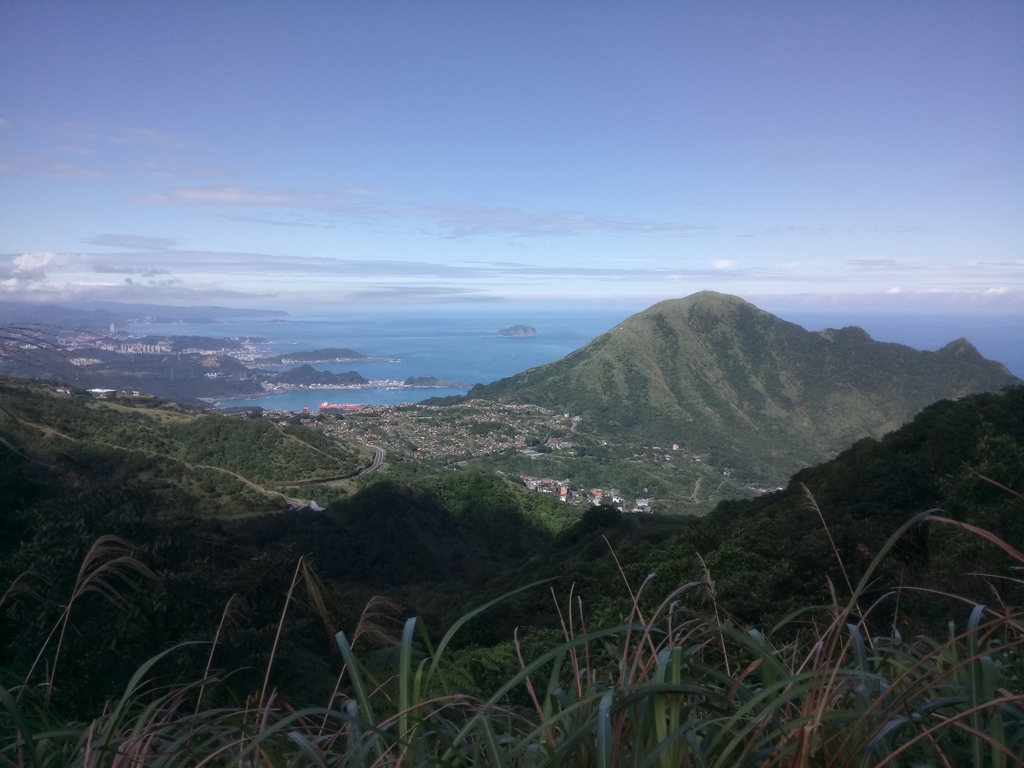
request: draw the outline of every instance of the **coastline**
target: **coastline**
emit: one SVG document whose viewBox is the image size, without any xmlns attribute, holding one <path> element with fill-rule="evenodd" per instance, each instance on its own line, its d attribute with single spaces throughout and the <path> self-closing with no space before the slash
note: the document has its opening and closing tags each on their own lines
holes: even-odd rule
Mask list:
<svg viewBox="0 0 1024 768">
<path fill-rule="evenodd" d="M 201 401 L 213 404 L 260 399 L 273 395 L 296 391 L 301 392 L 313 392 L 344 391 L 348 392 L 361 391 L 370 391 L 382 389 L 392 391 L 403 391 L 411 389 L 440 389 L 457 388 L 470 389 L 472 385 L 447 382 L 439 385 L 406 385 L 401 383 L 394 385 L 369 384 L 365 385 L 313 385 L 309 386 L 295 385 L 283 385 L 279 388 L 256 393 L 210 398 L 196 398 Z"/>
<path fill-rule="evenodd" d="M 305 365 L 340 363 L 401 363 L 401 358 L 378 358 L 367 357 L 363 358 L 341 358 L 318 360 L 302 360 L 286 359 L 279 362 L 270 363 L 254 361 L 248 361 L 251 367 L 260 369 L 281 367 L 295 365 Z"/>
</svg>

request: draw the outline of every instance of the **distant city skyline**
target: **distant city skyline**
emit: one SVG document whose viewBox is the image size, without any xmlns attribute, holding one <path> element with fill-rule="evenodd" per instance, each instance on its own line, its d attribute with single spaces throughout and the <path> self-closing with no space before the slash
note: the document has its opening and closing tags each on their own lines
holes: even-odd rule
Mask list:
<svg viewBox="0 0 1024 768">
<path fill-rule="evenodd" d="M 0 11 L 0 300 L 71 301 L 102 300 L 279 308 L 464 306 L 497 303 L 595 303 L 635 308 L 707 288 L 737 294 L 757 303 L 895 310 L 1024 313 L 1024 6 L 1020 2 L 937 3 L 540 3 L 132 3 L 8 2 Z"/>
</svg>

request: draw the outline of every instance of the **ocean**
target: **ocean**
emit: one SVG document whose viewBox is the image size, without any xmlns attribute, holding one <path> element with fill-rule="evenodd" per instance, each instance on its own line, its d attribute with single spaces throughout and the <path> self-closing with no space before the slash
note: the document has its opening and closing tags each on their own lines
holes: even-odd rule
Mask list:
<svg viewBox="0 0 1024 768">
<path fill-rule="evenodd" d="M 470 384 L 490 382 L 560 358 L 621 322 L 631 311 L 597 308 L 581 311 L 551 310 L 439 312 L 341 312 L 331 315 L 294 315 L 285 322 L 245 320 L 207 324 L 140 325 L 129 328 L 136 335 L 200 335 L 220 337 L 243 336 L 268 338 L 268 354 L 344 346 L 372 357 L 398 358 L 399 362 L 318 364 L 313 367 L 334 372 L 355 370 L 368 379 L 403 380 L 410 376 L 430 376 L 467 385 L 463 387 L 359 390 L 299 390 L 244 400 L 245 404 L 290 410 L 315 409 L 324 401 L 334 403 L 395 404 L 466 393 Z M 1002 362 L 1016 375 L 1024 379 L 1024 315 L 919 315 L 832 310 L 828 312 L 776 311 L 777 315 L 811 330 L 859 325 L 877 340 L 905 344 L 919 349 L 934 350 L 957 338 L 966 337 L 987 357 Z M 494 335 L 500 329 L 518 324 L 535 326 L 537 337 L 504 338 Z M 228 400 L 215 404 L 220 407 L 239 405 L 244 401 Z"/>
<path fill-rule="evenodd" d="M 487 383 L 565 356 L 624 319 L 629 312 L 600 310 L 570 313 L 553 311 L 510 314 L 501 312 L 441 313 L 414 314 L 410 312 L 345 314 L 330 316 L 293 316 L 283 323 L 247 320 L 210 324 L 179 324 L 131 326 L 132 334 L 264 337 L 270 339 L 269 354 L 335 347 L 349 348 L 371 357 L 397 358 L 400 362 L 315 364 L 315 368 L 336 373 L 355 370 L 367 379 L 403 380 L 409 377 L 428 376 L 467 385 L 462 387 L 414 388 L 402 390 L 297 390 L 240 401 L 227 400 L 214 404 L 220 408 L 248 404 L 270 409 L 301 410 L 304 406 L 314 410 L 324 401 L 333 403 L 394 404 L 420 401 L 428 398 L 465 394 L 474 383 Z M 495 336 L 497 331 L 518 324 L 535 326 L 538 336 L 509 338 Z"/>
</svg>

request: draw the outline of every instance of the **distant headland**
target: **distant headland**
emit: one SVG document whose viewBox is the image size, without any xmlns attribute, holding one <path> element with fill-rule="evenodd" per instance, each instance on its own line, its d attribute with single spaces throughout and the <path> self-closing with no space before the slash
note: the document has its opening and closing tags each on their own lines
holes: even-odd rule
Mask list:
<svg viewBox="0 0 1024 768">
<path fill-rule="evenodd" d="M 495 335 L 501 337 L 534 337 L 538 335 L 536 330 L 534 327 L 525 325 L 514 325 L 514 326 L 507 328 L 498 331 Z"/>
<path fill-rule="evenodd" d="M 460 387 L 468 387 L 468 385 L 462 383 L 450 381 L 446 381 L 436 377 L 415 377 L 409 376 L 403 383 L 405 387 L 432 387 L 436 388 L 443 387 L 455 388 Z"/>
<path fill-rule="evenodd" d="M 273 357 L 260 358 L 252 361 L 255 366 L 271 366 L 295 364 L 351 362 L 397 362 L 396 358 L 373 358 L 347 348 L 330 348 L 324 349 L 283 354 Z"/>
</svg>

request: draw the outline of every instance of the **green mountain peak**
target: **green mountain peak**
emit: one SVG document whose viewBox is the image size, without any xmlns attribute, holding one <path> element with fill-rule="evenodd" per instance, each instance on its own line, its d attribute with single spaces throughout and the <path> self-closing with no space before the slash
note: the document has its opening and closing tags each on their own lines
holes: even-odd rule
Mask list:
<svg viewBox="0 0 1024 768">
<path fill-rule="evenodd" d="M 1018 381 L 999 363 L 984 359 L 967 340 L 957 340 L 937 352 L 924 352 L 902 345 L 876 341 L 858 327 L 811 332 L 760 309 L 739 297 L 703 290 L 683 298 L 664 301 L 634 315 L 561 360 L 471 390 L 467 397 L 536 404 L 581 416 L 597 430 L 621 440 L 652 444 L 676 444 L 718 466 L 740 468 L 752 477 L 773 482 L 810 463 L 828 458 L 859 438 L 890 432 L 931 402 L 981 391 L 995 391 Z"/>
</svg>

